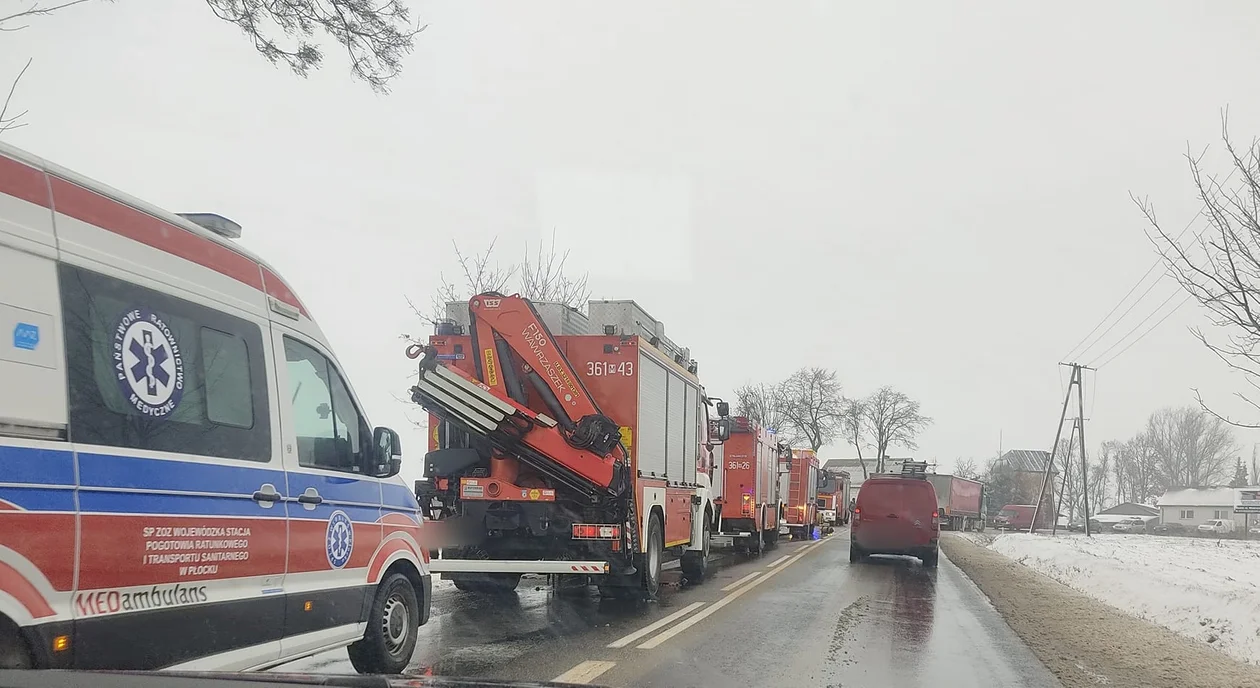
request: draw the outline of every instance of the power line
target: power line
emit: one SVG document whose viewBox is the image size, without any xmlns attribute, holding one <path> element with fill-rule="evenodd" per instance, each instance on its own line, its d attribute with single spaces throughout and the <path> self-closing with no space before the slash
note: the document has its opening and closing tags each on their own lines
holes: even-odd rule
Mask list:
<svg viewBox="0 0 1260 688">
<path fill-rule="evenodd" d="M 1079 349 L 1098 329 L 1104 325 L 1107 321 L 1160 265 L 1164 259 L 1158 258 L 1152 265 L 1100 321 L 1060 360 L 1070 360 L 1074 357 L 1081 358 L 1115 327 L 1135 306 L 1143 300 L 1160 280 L 1158 279 L 1139 296 L 1137 300 L 1126 309 L 1124 313 L 1090 344 L 1083 349 Z M 1182 238 L 1198 218 L 1203 215 L 1204 209 L 1200 208 L 1173 241 L 1179 244 Z M 1228 183 L 1237 171 L 1235 166 L 1220 184 Z M 1194 236 L 1199 237 L 1203 232 L 1199 232 Z"/>
<path fill-rule="evenodd" d="M 1079 349 L 1125 302 L 1137 289 L 1163 262 L 1162 258 L 1155 261 L 1152 265 L 1100 321 L 1060 360 L 1070 360 L 1074 357 L 1081 357 L 1104 337 L 1139 303 L 1143 300 L 1160 280 L 1155 280 L 1129 307 L 1125 312 L 1091 343 L 1083 349 Z M 1179 243 L 1181 239 L 1199 217 L 1204 213 L 1201 208 L 1191 219 L 1178 235 L 1174 241 Z"/>
<path fill-rule="evenodd" d="M 1187 295 L 1184 299 L 1157 321 L 1137 338 L 1132 341 L 1118 352 L 1095 366 L 1097 368 L 1101 368 L 1124 353 L 1135 344 L 1143 339 L 1183 306 L 1190 301 L 1193 295 Z M 1169 302 L 1177 293 L 1173 293 L 1160 307 Z M 1158 312 L 1158 307 L 1151 315 L 1146 318 L 1147 320 Z M 1124 341 L 1123 337 L 1120 341 Z M 1129 334 L 1132 334 L 1132 329 Z M 1128 334 L 1124 336 L 1127 338 Z"/>
</svg>

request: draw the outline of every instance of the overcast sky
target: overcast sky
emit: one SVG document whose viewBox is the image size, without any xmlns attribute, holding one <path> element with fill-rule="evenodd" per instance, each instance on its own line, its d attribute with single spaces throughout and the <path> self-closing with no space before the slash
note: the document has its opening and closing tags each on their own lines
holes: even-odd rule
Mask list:
<svg viewBox="0 0 1260 688">
<path fill-rule="evenodd" d="M 1004 448 L 1049 449 L 1066 376 L 1056 365 L 1153 263 L 1156 256 L 1128 192 L 1149 196 L 1176 231 L 1198 212 L 1182 153 L 1217 141 L 1223 105 L 1239 138 L 1260 134 L 1260 90 L 1255 88 L 1260 10 L 1253 2 L 634 2 L 412 2 L 427 28 L 388 97 L 352 80 L 342 54 L 330 48 L 325 68 L 305 81 L 262 60 L 242 35 L 195 0 L 120 0 L 79 5 L 0 38 L 0 72 L 13 74 L 34 57 L 14 99 L 30 123 L 4 140 L 172 210 L 220 212 L 245 226 L 242 242 L 278 268 L 322 324 L 373 422 L 402 430 L 411 475 L 418 475 L 424 435 L 407 429 L 407 363 L 399 334 L 426 332 L 403 298 L 425 302 L 453 261 L 451 239 L 474 251 L 497 235 L 505 263 L 552 231 L 600 297 L 633 299 L 666 324 L 668 336 L 692 350 L 709 393 L 728 396 L 742 382 L 776 380 L 802 365 L 836 368 L 849 395 L 864 395 L 887 383 L 915 397 L 935 420 L 915 453 L 948 468 L 959 455 L 984 459 Z M 1090 444 L 1132 435 L 1157 407 L 1193 403 L 1192 386 L 1236 412 L 1227 395 L 1243 387 L 1186 330 L 1202 318 L 1192 302 L 1099 372 L 1086 394 Z M 1081 362 L 1091 362 L 1178 289 L 1166 279 Z M 1255 437 L 1239 433 L 1247 457 Z M 826 456 L 853 454 L 838 444 Z"/>
</svg>

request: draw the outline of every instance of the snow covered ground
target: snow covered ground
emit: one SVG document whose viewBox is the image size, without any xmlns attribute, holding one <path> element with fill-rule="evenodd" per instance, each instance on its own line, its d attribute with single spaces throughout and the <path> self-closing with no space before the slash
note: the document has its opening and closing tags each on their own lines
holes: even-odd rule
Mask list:
<svg viewBox="0 0 1260 688">
<path fill-rule="evenodd" d="M 1260 542 L 1146 535 L 1106 534 L 1087 539 L 1082 534 L 1050 535 L 960 533 L 966 537 L 1100 601 L 1215 648 L 1245 662 L 1260 665 Z"/>
</svg>

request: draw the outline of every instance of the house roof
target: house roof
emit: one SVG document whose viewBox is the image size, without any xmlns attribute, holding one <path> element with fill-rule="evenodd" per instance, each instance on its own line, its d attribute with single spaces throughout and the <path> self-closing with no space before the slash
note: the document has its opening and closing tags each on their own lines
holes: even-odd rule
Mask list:
<svg viewBox="0 0 1260 688">
<path fill-rule="evenodd" d="M 1037 450 L 1009 450 L 1002 455 L 1002 461 L 1017 471 L 1040 473 L 1044 471 L 1046 464 L 1050 458 L 1049 452 Z"/>
<path fill-rule="evenodd" d="M 1233 507 L 1235 500 L 1235 488 L 1225 487 L 1216 487 L 1212 488 L 1189 488 L 1168 490 L 1156 500 L 1159 506 L 1175 506 Z"/>
<path fill-rule="evenodd" d="M 1097 512 L 1096 516 L 1101 515 L 1142 516 L 1144 517 L 1159 515 L 1159 508 L 1155 506 L 1130 502 L 1126 502 Z"/>
<path fill-rule="evenodd" d="M 860 461 L 856 458 L 832 458 L 825 461 L 822 466 L 823 470 L 834 471 L 847 470 L 853 468 L 860 468 Z M 871 460 L 866 459 L 868 466 L 872 465 Z"/>
</svg>

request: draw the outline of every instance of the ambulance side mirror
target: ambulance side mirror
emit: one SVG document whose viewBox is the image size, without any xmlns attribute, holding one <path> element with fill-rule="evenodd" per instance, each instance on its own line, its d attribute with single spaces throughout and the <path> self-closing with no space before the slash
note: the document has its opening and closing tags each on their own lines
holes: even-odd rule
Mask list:
<svg viewBox="0 0 1260 688">
<path fill-rule="evenodd" d="M 376 451 L 375 464 L 376 462 L 377 477 L 391 477 L 397 475 L 401 468 L 401 442 L 398 433 L 390 428 L 378 427 L 373 430 L 373 444 Z"/>
</svg>

